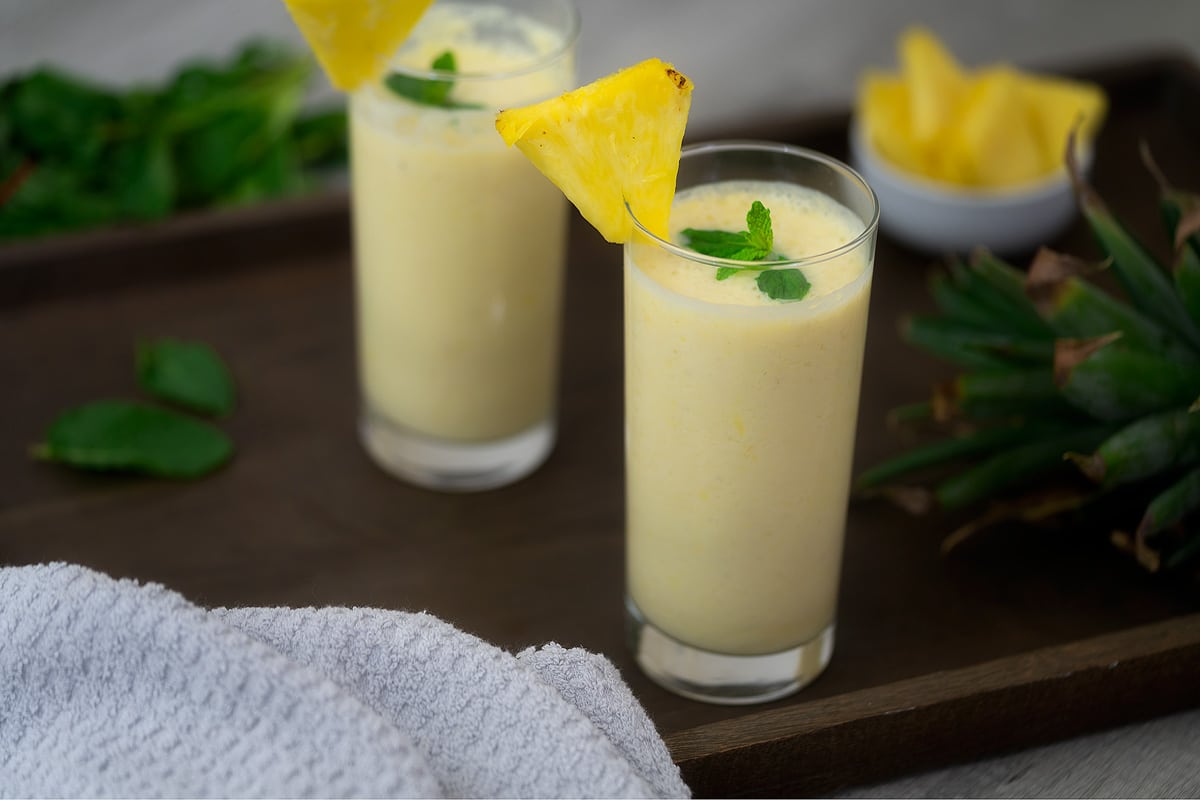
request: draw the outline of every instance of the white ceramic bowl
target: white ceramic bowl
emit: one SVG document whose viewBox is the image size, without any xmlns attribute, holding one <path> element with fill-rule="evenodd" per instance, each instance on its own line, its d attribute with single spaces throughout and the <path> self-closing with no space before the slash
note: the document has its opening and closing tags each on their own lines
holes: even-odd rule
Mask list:
<svg viewBox="0 0 1200 800">
<path fill-rule="evenodd" d="M 983 246 L 1000 255 L 1024 254 L 1050 242 L 1074 220 L 1078 212 L 1069 176 L 1064 168 L 1039 181 L 1018 187 L 991 190 L 960 188 L 902 171 L 881 157 L 869 144 L 856 125 L 851 125 L 850 148 L 852 164 L 876 192 L 880 205 L 880 227 L 888 235 L 916 249 L 935 254 L 966 253 L 978 246 Z M 1090 153 L 1080 161 L 1085 175 L 1091 161 Z"/>
</svg>

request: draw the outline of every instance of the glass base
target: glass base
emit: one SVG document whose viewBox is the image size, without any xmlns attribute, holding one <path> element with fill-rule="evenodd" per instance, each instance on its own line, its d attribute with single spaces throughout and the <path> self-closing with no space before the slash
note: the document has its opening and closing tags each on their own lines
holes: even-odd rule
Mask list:
<svg viewBox="0 0 1200 800">
<path fill-rule="evenodd" d="M 510 484 L 530 474 L 545 461 L 553 447 L 556 435 L 555 420 L 551 418 L 508 438 L 477 443 L 469 443 L 434 438 L 398 426 L 367 410 L 362 414 L 359 426 L 360 438 L 367 452 L 380 467 L 394 476 L 423 488 L 454 492 L 484 491 Z"/>
<path fill-rule="evenodd" d="M 691 699 L 722 705 L 745 705 L 772 701 L 796 692 L 816 679 L 829 663 L 833 650 L 835 626 L 833 622 L 811 640 L 788 650 L 771 654 L 747 656 L 714 653 L 679 642 L 647 621 L 632 599 L 626 597 L 627 636 L 637 664 L 654 682 L 670 691 Z"/>
</svg>

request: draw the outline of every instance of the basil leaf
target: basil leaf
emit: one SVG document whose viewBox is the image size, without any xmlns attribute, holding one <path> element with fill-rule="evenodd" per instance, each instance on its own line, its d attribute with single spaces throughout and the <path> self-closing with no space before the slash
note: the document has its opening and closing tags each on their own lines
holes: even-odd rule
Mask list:
<svg viewBox="0 0 1200 800">
<path fill-rule="evenodd" d="M 811 285 L 801 271 L 795 268 L 766 270 L 757 275 L 756 282 L 758 288 L 772 299 L 793 301 L 803 299 L 809 291 Z"/>
<path fill-rule="evenodd" d="M 215 351 L 204 343 L 164 338 L 138 343 L 136 355 L 137 373 L 140 386 L 148 393 L 158 398 L 196 412 L 223 417 L 232 411 L 235 403 L 235 391 L 233 379 L 226 365 Z"/>
<path fill-rule="evenodd" d="M 109 400 L 96 402 L 64 411 L 48 428 L 44 442 L 33 449 L 34 457 L 88 470 L 132 472 L 175 478 L 197 477 L 211 472 L 226 463 L 233 454 L 232 442 L 219 430 L 208 424 L 165 409 L 130 402 Z"/>
</svg>

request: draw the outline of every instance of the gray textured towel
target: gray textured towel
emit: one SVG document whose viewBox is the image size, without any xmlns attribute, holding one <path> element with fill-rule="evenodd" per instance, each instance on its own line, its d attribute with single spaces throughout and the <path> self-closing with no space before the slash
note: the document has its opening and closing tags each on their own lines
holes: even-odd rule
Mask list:
<svg viewBox="0 0 1200 800">
<path fill-rule="evenodd" d="M 0 568 L 0 796 L 302 796 L 669 797 L 689 794 L 660 737 L 612 664 L 599 655 L 551 644 L 513 656 L 426 614 L 364 609 L 198 608 L 162 586 L 117 580 L 72 564 Z"/>
</svg>

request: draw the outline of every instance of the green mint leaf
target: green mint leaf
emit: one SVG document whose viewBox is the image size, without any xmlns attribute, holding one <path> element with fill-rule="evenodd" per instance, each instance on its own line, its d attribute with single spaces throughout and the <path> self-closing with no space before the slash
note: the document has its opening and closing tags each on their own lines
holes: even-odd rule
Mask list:
<svg viewBox="0 0 1200 800">
<path fill-rule="evenodd" d="M 704 255 L 732 260 L 755 261 L 763 259 L 769 254 L 751 243 L 746 232 L 735 233 L 717 230 L 698 230 L 689 228 L 682 232 L 686 239 L 686 246 Z"/>
<path fill-rule="evenodd" d="M 766 258 L 770 254 L 773 247 L 773 235 L 770 212 L 761 202 L 756 200 L 752 205 L 746 216 L 747 226 L 747 238 L 752 247 L 763 252 L 762 258 Z"/>
<path fill-rule="evenodd" d="M 715 230 L 701 230 L 689 228 L 682 231 L 686 246 L 704 255 L 721 258 L 731 259 L 746 251 L 748 247 L 746 234 Z"/>
<path fill-rule="evenodd" d="M 689 228 L 682 231 L 686 246 L 704 255 L 715 257 L 749 262 L 766 260 L 772 257 L 773 236 L 769 211 L 760 201 L 755 200 L 746 216 L 748 230 L 739 232 Z M 718 280 L 723 280 L 733 273 L 718 271 Z"/>
<path fill-rule="evenodd" d="M 174 478 L 193 478 L 209 473 L 226 463 L 232 455 L 234 447 L 226 435 L 211 425 L 169 410 L 130 402 L 109 400 L 97 402 L 67 410 L 55 419 L 47 430 L 44 442 L 33 449 L 34 457 L 86 470 L 131 472 Z"/>
<path fill-rule="evenodd" d="M 455 82 L 452 78 L 423 79 L 392 72 L 386 76 L 384 83 L 391 91 L 400 96 L 422 105 L 451 109 L 482 109 L 483 105 L 470 103 L 459 103 L 449 98 Z M 447 50 L 435 58 L 431 65 L 431 69 L 454 75 L 457 71 L 456 60 L 452 52 Z"/>
<path fill-rule="evenodd" d="M 430 66 L 433 70 L 451 73 L 457 73 L 457 66 L 456 59 L 452 51 L 446 50 L 434 59 Z"/>
<path fill-rule="evenodd" d="M 202 414 L 225 416 L 234 409 L 235 391 L 233 379 L 226 365 L 215 351 L 204 343 L 163 338 L 139 343 L 136 352 L 137 373 L 140 386 L 152 396 Z"/>
<path fill-rule="evenodd" d="M 741 269 L 733 267 L 719 267 L 716 272 L 716 280 L 721 281 L 725 280 L 743 271 Z"/>
<path fill-rule="evenodd" d="M 387 75 L 384 82 L 388 89 L 400 96 L 419 104 L 439 107 L 443 106 L 452 84 L 451 82 L 416 78 L 399 73 L 393 72 Z"/>
<path fill-rule="evenodd" d="M 801 271 L 795 268 L 768 270 L 760 272 L 756 279 L 757 287 L 771 299 L 793 301 L 804 299 L 809 290 L 811 285 Z"/>
</svg>

